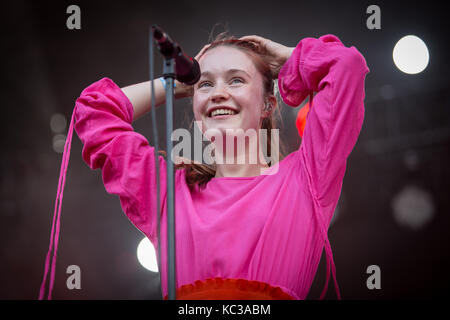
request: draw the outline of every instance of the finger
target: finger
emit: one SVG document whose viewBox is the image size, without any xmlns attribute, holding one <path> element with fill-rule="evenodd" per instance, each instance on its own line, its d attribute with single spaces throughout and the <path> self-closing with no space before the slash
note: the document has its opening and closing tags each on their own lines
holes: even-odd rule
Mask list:
<svg viewBox="0 0 450 320">
<path fill-rule="evenodd" d="M 267 40 L 266 39 L 262 37 L 255 35 L 247 35 L 249 36 L 244 36 L 238 39 L 240 40 L 251 41 L 261 43 L 262 43 Z"/>
<path fill-rule="evenodd" d="M 250 38 L 249 39 L 251 38 L 254 39 L 262 39 L 262 37 L 255 35 L 245 35 L 247 36 L 243 36 L 238 39 Z"/>
<path fill-rule="evenodd" d="M 239 40 L 247 41 L 254 44 L 259 50 L 263 50 L 264 51 L 268 49 L 270 45 L 270 40 L 264 38 L 259 36 L 253 35 L 249 36 L 245 36 L 240 38 Z"/>
</svg>

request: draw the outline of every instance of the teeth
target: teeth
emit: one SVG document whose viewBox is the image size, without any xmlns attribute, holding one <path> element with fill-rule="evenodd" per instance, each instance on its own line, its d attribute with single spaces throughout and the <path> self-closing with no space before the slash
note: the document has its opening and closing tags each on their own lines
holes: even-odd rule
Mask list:
<svg viewBox="0 0 450 320">
<path fill-rule="evenodd" d="M 228 109 L 217 109 L 215 110 L 211 113 L 211 117 L 213 117 L 217 115 L 219 115 L 228 114 L 233 115 L 237 113 L 232 110 Z"/>
</svg>

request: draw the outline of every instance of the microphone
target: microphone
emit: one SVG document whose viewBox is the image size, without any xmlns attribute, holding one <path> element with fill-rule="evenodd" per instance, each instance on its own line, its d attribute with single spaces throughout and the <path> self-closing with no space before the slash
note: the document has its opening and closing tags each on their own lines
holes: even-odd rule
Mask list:
<svg viewBox="0 0 450 320">
<path fill-rule="evenodd" d="M 174 41 L 160 28 L 156 24 L 152 25 L 155 40 L 161 53 L 163 54 L 165 58 L 175 58 L 175 65 L 176 79 L 181 82 L 190 85 L 192 85 L 199 81 L 200 75 L 200 67 L 198 63 L 195 59 L 190 57 L 184 53 L 180 46 Z"/>
</svg>

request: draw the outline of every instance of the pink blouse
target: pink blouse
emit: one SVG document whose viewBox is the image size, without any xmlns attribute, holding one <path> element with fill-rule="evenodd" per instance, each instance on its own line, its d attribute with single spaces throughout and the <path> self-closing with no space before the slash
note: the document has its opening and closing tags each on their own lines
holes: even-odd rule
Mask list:
<svg viewBox="0 0 450 320">
<path fill-rule="evenodd" d="M 176 287 L 212 278 L 257 280 L 278 287 L 296 299 L 306 299 L 317 270 L 322 251 L 325 246 L 328 268 L 326 290 L 330 270 L 335 273 L 331 249 L 327 236 L 327 230 L 340 195 L 347 159 L 357 140 L 364 119 L 364 78 L 369 70 L 363 57 L 354 47 L 346 48 L 335 35 L 326 35 L 319 38 L 305 38 L 299 42 L 292 54 L 279 73 L 278 84 L 283 101 L 288 105 L 297 106 L 313 92 L 317 92 L 310 110 L 300 148 L 286 156 L 279 164 L 276 174 L 250 177 L 227 177 L 213 178 L 203 191 L 195 187 L 192 193 L 185 182 L 185 168 L 175 172 L 176 266 Z M 156 182 L 154 149 L 144 136 L 134 131 L 132 126 L 133 112 L 132 104 L 118 86 L 109 78 L 104 78 L 87 87 L 76 101 L 75 112 L 75 129 L 84 145 L 82 153 L 83 158 L 92 169 L 101 168 L 106 192 L 118 195 L 124 212 L 134 225 L 146 235 L 157 249 Z M 167 295 L 166 161 L 162 156 L 158 156 L 160 168 L 161 238 L 163 295 Z M 335 286 L 339 297 L 336 279 Z"/>
</svg>

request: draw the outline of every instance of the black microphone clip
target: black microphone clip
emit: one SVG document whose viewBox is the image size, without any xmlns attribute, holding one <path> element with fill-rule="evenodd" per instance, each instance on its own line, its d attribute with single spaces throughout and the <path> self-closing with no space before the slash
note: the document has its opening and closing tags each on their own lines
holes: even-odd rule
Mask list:
<svg viewBox="0 0 450 320">
<path fill-rule="evenodd" d="M 152 27 L 155 40 L 159 50 L 163 56 L 167 59 L 175 59 L 175 63 L 176 79 L 181 82 L 190 85 L 192 85 L 199 81 L 200 75 L 200 68 L 198 63 L 195 59 L 188 56 L 184 53 L 179 45 L 174 41 L 160 28 L 155 24 Z"/>
</svg>

